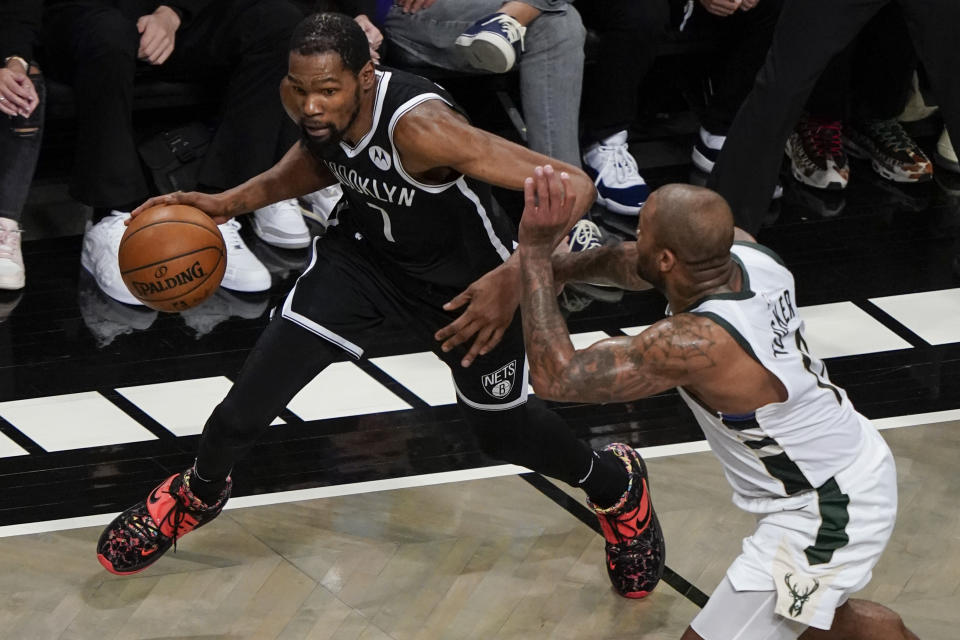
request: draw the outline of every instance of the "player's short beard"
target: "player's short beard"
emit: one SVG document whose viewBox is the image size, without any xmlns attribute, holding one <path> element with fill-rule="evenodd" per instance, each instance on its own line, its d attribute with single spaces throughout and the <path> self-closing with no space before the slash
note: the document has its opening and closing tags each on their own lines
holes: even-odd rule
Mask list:
<svg viewBox="0 0 960 640">
<path fill-rule="evenodd" d="M 331 160 L 335 158 L 339 150 L 339 145 L 345 132 L 353 125 L 359 114 L 361 106 L 361 97 L 359 87 L 356 92 L 355 100 L 356 106 L 346 126 L 341 129 L 331 124 L 330 136 L 321 141 L 310 135 L 302 122 L 300 123 L 301 135 L 301 141 L 307 150 L 318 160 Z"/>
<path fill-rule="evenodd" d="M 637 259 L 637 264 L 636 271 L 639 276 L 660 291 L 664 291 L 664 279 L 661 273 L 657 267 L 656 257 L 640 254 Z"/>
</svg>

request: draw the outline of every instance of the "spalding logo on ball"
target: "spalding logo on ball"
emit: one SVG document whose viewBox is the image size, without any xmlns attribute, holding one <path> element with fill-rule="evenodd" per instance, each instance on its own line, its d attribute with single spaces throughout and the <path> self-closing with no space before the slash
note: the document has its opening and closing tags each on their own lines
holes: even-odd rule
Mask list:
<svg viewBox="0 0 960 640">
<path fill-rule="evenodd" d="M 161 205 L 146 210 L 131 220 L 121 240 L 118 259 L 123 281 L 134 296 L 148 307 L 165 312 L 179 312 L 195 306 L 210 297 L 220 285 L 226 269 L 226 251 L 222 235 L 213 220 L 201 210 L 188 205 Z"/>
</svg>

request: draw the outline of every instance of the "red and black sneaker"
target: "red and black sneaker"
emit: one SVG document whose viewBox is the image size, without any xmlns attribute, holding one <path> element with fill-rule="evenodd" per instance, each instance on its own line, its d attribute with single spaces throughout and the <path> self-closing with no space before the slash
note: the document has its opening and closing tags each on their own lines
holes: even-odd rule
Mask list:
<svg viewBox="0 0 960 640">
<path fill-rule="evenodd" d="M 228 478 L 225 487 L 214 504 L 208 506 L 198 499 L 189 489 L 189 479 L 193 472 L 192 468 L 168 478 L 151 492 L 147 499 L 136 504 L 118 515 L 105 529 L 100 537 L 97 548 L 97 558 L 106 570 L 117 575 L 127 575 L 142 571 L 159 559 L 180 537 L 209 522 L 219 515 L 230 495 L 233 480 Z"/>
<path fill-rule="evenodd" d="M 606 543 L 606 564 L 609 577 L 614 588 L 620 595 L 630 598 L 641 598 L 647 596 L 655 587 L 663 575 L 665 563 L 665 545 L 663 535 L 651 501 L 645 465 L 639 454 L 627 444 L 613 443 L 604 448 L 618 457 L 625 465 L 629 473 L 629 482 L 627 490 L 616 504 L 606 509 L 601 509 L 590 503 L 597 514 Z"/>
</svg>

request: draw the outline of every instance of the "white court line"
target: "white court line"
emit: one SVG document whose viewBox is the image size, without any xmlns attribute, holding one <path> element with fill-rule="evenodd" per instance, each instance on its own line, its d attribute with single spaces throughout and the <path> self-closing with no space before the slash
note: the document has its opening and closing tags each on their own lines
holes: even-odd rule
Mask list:
<svg viewBox="0 0 960 640">
<path fill-rule="evenodd" d="M 486 467 L 338 485 L 308 489 L 278 492 L 234 498 L 225 506 L 226 510 L 314 499 L 326 498 L 481 479 L 514 475 L 530 471 L 520 466 L 507 464 Z M 97 515 L 4 526 L 0 527 L 0 538 L 104 525 L 110 522 L 116 514 Z M 960 409 L 956 409 L 871 420 L 878 430 L 932 424 L 960 420 Z M 705 440 L 647 447 L 636 449 L 644 458 L 649 459 L 709 451 L 709 446 Z"/>
</svg>

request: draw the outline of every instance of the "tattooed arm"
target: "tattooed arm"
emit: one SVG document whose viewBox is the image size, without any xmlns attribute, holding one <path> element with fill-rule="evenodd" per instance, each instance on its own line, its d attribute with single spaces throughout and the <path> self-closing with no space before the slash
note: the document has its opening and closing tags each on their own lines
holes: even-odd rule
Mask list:
<svg viewBox="0 0 960 640">
<path fill-rule="evenodd" d="M 559 282 L 587 282 L 615 286 L 623 289 L 639 291 L 648 289 L 653 286 L 636 273 L 637 249 L 635 242 L 623 242 L 613 246 L 606 246 L 579 252 L 553 254 L 552 261 L 554 277 Z"/>
<path fill-rule="evenodd" d="M 718 360 L 718 346 L 725 344 L 723 330 L 708 319 L 688 314 L 682 314 L 660 321 L 636 337 L 620 337 L 603 340 L 582 351 L 574 349 L 557 303 L 551 255 L 557 233 L 561 231 L 566 209 L 571 205 L 565 200 L 564 176 L 557 177 L 551 170 L 538 168 L 534 177 L 527 180 L 524 187 L 525 206 L 520 228 L 518 253 L 520 260 L 523 292 L 521 303 L 524 336 L 534 389 L 539 396 L 562 401 L 604 402 L 633 400 L 700 379 L 703 373 L 712 371 Z"/>
</svg>

